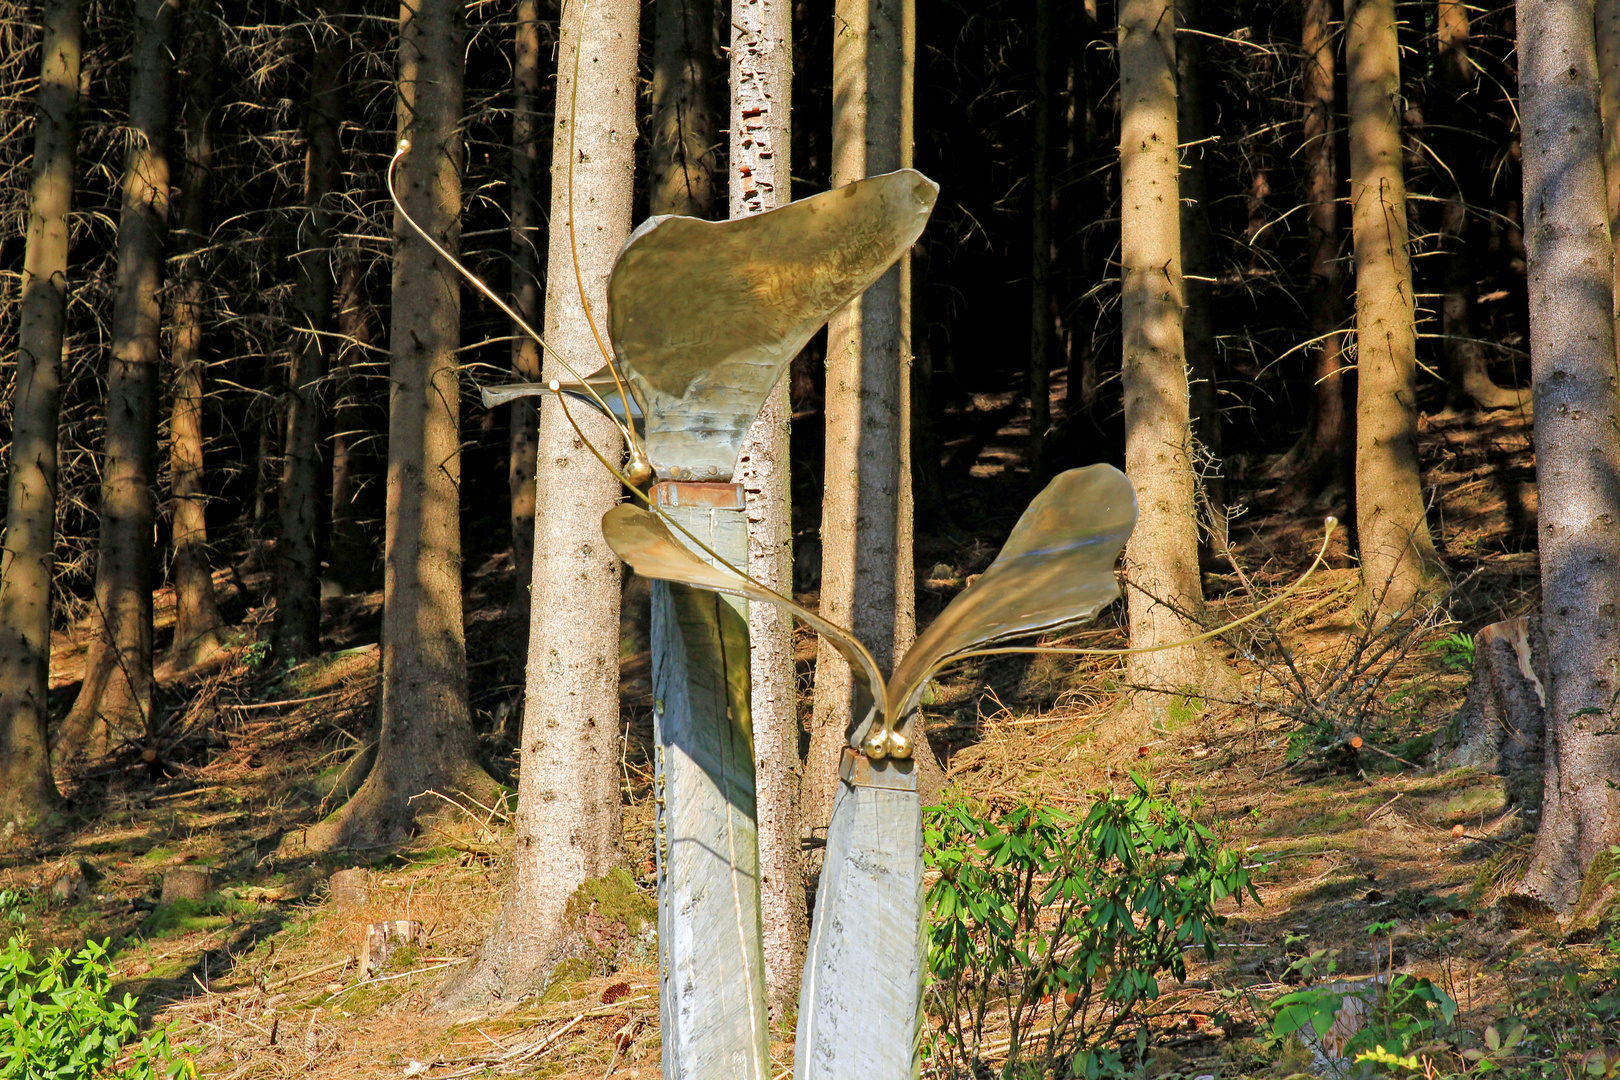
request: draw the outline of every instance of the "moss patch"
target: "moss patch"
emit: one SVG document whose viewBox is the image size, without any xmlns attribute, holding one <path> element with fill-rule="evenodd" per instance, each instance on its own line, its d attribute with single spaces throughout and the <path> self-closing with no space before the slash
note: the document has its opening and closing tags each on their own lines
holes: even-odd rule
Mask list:
<svg viewBox="0 0 1620 1080">
<path fill-rule="evenodd" d="M 590 913 L 610 923 L 621 922 L 632 936 L 639 936 L 647 924 L 656 921 L 656 900 L 640 890 L 626 868 L 617 866 L 602 877 L 585 881 L 570 898 L 565 913 L 570 920 L 578 920 Z"/>
</svg>

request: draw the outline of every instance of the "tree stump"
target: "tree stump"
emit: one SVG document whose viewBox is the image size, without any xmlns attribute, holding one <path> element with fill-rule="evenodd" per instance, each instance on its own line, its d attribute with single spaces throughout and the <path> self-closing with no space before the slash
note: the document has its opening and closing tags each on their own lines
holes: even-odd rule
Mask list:
<svg viewBox="0 0 1620 1080">
<path fill-rule="evenodd" d="M 201 901 L 212 890 L 213 874 L 209 868 L 196 866 L 172 867 L 164 873 L 160 902 L 170 904 L 178 900 Z"/>
<path fill-rule="evenodd" d="M 352 868 L 338 871 L 332 874 L 328 882 L 329 893 L 333 904 L 343 908 L 355 908 L 363 905 L 367 899 L 367 872 L 362 868 Z"/>
<path fill-rule="evenodd" d="M 1442 765 L 1478 768 L 1504 776 L 1510 803 L 1530 808 L 1539 807 L 1544 766 L 1545 692 L 1548 677 L 1546 643 L 1538 616 L 1523 616 L 1488 625 L 1475 635 L 1474 669 L 1464 704 L 1452 721 L 1450 745 L 1442 749 L 1437 759 Z"/>
<path fill-rule="evenodd" d="M 390 920 L 367 925 L 362 946 L 359 967 L 361 979 L 368 979 L 380 974 L 392 956 L 401 949 L 415 944 L 421 935 L 422 929 L 421 923 L 411 920 Z"/>
</svg>

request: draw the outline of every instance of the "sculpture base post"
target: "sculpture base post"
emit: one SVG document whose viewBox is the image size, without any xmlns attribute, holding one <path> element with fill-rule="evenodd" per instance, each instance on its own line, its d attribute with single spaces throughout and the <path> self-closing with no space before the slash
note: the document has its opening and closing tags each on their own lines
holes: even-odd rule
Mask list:
<svg viewBox="0 0 1620 1080">
<path fill-rule="evenodd" d="M 924 944 L 922 936 L 923 880 L 921 809 L 912 760 L 873 762 L 846 748 L 829 828 L 800 997 L 794 1080 L 901 1080 L 919 1074 Z"/>
<path fill-rule="evenodd" d="M 652 656 L 655 705 L 656 825 L 663 1077 L 667 1080 L 770 1080 L 768 1019 L 760 915 L 758 850 L 749 694 L 750 675 L 747 606 L 743 600 L 656 580 L 652 584 Z M 747 566 L 747 526 L 740 484 L 666 483 L 655 485 L 654 496 L 663 511 L 733 565 Z"/>
</svg>

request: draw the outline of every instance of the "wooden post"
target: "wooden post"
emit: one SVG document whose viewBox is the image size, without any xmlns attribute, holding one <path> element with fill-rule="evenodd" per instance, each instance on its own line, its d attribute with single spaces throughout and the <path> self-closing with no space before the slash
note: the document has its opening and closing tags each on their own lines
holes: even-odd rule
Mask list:
<svg viewBox="0 0 1620 1080">
<path fill-rule="evenodd" d="M 768 1021 L 760 912 L 759 865 L 749 694 L 750 674 L 747 602 L 670 582 L 652 581 L 652 659 L 655 702 L 656 814 L 663 1077 L 667 1080 L 708 1080 L 713 1077 L 770 1080 Z M 666 482 L 655 485 L 652 495 L 662 511 L 732 565 L 746 565 L 749 548 L 742 485 L 725 483 Z"/>
<path fill-rule="evenodd" d="M 829 827 L 800 998 L 794 1076 L 798 1080 L 857 1080 L 912 1077 L 918 1074 L 924 944 L 922 933 L 923 877 L 921 814 L 915 764 L 911 759 L 873 762 L 846 747 Z"/>
</svg>

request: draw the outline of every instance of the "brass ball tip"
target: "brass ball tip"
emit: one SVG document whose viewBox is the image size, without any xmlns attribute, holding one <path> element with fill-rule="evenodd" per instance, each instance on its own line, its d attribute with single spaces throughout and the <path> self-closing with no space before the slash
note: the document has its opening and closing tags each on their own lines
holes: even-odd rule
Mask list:
<svg viewBox="0 0 1620 1080">
<path fill-rule="evenodd" d="M 896 759 L 910 759 L 913 753 L 913 744 L 909 737 L 897 730 L 892 730 L 887 733 L 887 748 L 890 756 Z"/>
<path fill-rule="evenodd" d="M 636 454 L 631 457 L 626 468 L 626 477 L 633 486 L 640 487 L 655 479 L 655 471 L 648 460 L 643 456 Z"/>
<path fill-rule="evenodd" d="M 888 746 L 887 733 L 883 731 L 877 731 L 867 737 L 862 744 L 862 750 L 866 757 L 873 761 L 883 760 L 888 754 Z"/>
<path fill-rule="evenodd" d="M 560 392 L 560 381 L 554 379 L 548 382 L 547 389 L 553 392 Z"/>
<path fill-rule="evenodd" d="M 1329 515 L 1324 522 L 1324 527 L 1326 531 L 1330 532 L 1336 529 L 1339 525 L 1339 521 L 1335 516 Z"/>
</svg>

